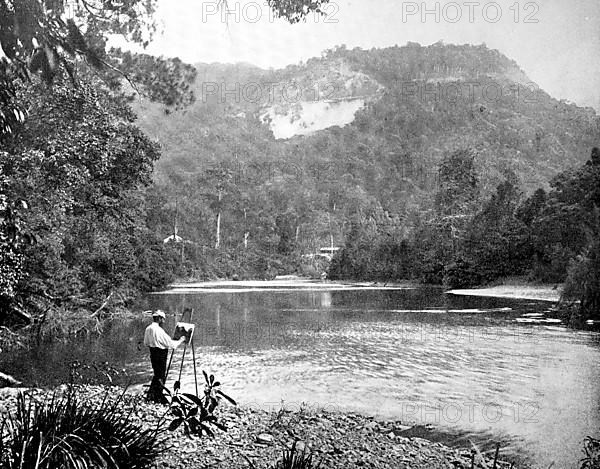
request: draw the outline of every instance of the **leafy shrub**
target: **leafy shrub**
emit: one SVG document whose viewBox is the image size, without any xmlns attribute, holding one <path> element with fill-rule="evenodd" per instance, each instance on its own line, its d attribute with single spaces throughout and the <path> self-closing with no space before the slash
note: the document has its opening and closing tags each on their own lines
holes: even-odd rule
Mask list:
<svg viewBox="0 0 600 469">
<path fill-rule="evenodd" d="M 581 469 L 600 469 L 600 440 L 587 436 L 585 440 L 584 445 L 584 451 L 586 455 L 581 461 Z"/>
<path fill-rule="evenodd" d="M 175 418 L 170 424 L 168 428 L 173 431 L 183 425 L 184 430 L 187 435 L 196 435 L 201 437 L 204 433 L 211 437 L 214 437 L 212 426 L 216 427 L 223 431 L 227 431 L 226 427 L 220 423 L 214 413 L 222 398 L 227 400 L 234 405 L 236 405 L 235 401 L 220 390 L 221 383 L 215 380 L 214 374 L 209 375 L 203 371 L 205 382 L 204 396 L 200 398 L 192 394 L 186 393 L 178 393 L 179 388 L 177 382 L 175 388 L 175 394 L 171 397 L 170 411 Z M 165 390 L 170 394 L 169 390 Z"/>
<path fill-rule="evenodd" d="M 19 394 L 15 413 L 4 417 L 2 424 L 2 438 L 0 444 L 0 469 L 57 469 L 84 469 L 100 467 L 108 469 L 142 469 L 150 467 L 158 455 L 164 451 L 165 447 L 161 428 L 146 429 L 129 420 L 134 409 L 126 410 L 123 405 L 123 393 L 115 400 L 109 399 L 108 389 L 99 405 L 82 402 L 78 397 L 74 387 L 70 386 L 62 396 L 55 392 L 40 403 L 34 402 L 32 398 Z"/>
</svg>

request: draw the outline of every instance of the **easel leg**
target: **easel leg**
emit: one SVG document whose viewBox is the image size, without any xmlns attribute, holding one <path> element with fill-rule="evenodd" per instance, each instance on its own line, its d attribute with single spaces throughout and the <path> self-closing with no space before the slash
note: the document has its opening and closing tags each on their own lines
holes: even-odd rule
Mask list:
<svg viewBox="0 0 600 469">
<path fill-rule="evenodd" d="M 171 352 L 171 354 L 165 375 L 165 387 L 168 379 L 168 376 L 171 366 L 175 352 L 174 348 Z M 188 309 L 184 308 L 179 321 L 183 321 L 187 310 Z M 192 311 L 191 315 L 192 313 L 193 315 L 193 309 Z"/>
<path fill-rule="evenodd" d="M 179 390 L 181 386 L 181 381 L 180 383 L 182 372 L 183 366 L 185 358 L 187 347 L 187 342 L 184 346 L 184 348 L 181 362 L 178 380 L 175 383 L 174 387 L 175 391 Z"/>
<path fill-rule="evenodd" d="M 166 370 L 165 377 L 165 385 L 166 385 L 170 368 L 172 363 L 173 357 L 175 352 L 174 348 L 171 352 L 171 354 L 168 365 Z"/>
<path fill-rule="evenodd" d="M 196 362 L 195 349 L 193 341 L 193 336 L 191 342 L 190 340 L 191 345 L 193 360 L 193 366 L 195 382 L 196 397 L 200 397 L 198 395 L 198 383 L 197 379 Z"/>
</svg>

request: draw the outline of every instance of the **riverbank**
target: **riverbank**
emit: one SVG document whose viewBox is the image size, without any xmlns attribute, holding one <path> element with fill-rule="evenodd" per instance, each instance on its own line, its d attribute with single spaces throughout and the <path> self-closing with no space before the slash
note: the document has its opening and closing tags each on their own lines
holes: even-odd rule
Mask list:
<svg viewBox="0 0 600 469">
<path fill-rule="evenodd" d="M 221 293 L 225 292 L 232 293 L 267 291 L 298 291 L 302 290 L 319 291 L 368 290 L 399 290 L 414 289 L 425 286 L 410 281 L 402 282 L 386 282 L 342 281 L 320 280 L 305 277 L 293 276 L 281 276 L 271 280 L 222 280 L 195 282 L 176 282 L 169 284 L 167 290 L 156 292 L 152 294 L 186 294 L 207 291 L 214 293 Z"/>
<path fill-rule="evenodd" d="M 352 290 L 415 289 L 433 286 L 408 280 L 404 281 L 385 282 L 379 281 L 341 281 L 321 280 L 293 275 L 286 276 L 279 276 L 272 280 L 232 280 L 222 279 L 210 281 L 184 281 L 174 282 L 169 285 L 167 290 L 157 292 L 158 294 L 173 293 L 190 293 L 207 290 L 214 292 L 265 291 L 269 289 L 284 290 L 297 290 L 301 289 L 322 290 Z M 512 283 L 487 287 L 480 287 L 468 289 L 453 289 L 445 292 L 448 294 L 467 296 L 497 297 L 501 298 L 524 299 L 553 302 L 559 302 L 562 290 L 562 285 L 548 284 L 529 284 L 525 281 L 516 280 Z"/>
<path fill-rule="evenodd" d="M 405 436 L 411 428 L 395 421 L 379 421 L 372 418 L 350 413 L 313 412 L 304 410 L 271 412 L 265 410 L 223 405 L 215 411 L 219 421 L 227 426 L 228 432 L 216 431 L 216 438 L 189 438 L 179 429 L 168 435 L 170 448 L 157 460 L 157 468 L 174 468 L 197 469 L 211 468 L 232 469 L 246 468 L 267 469 L 274 468 L 286 448 L 290 448 L 295 440 L 297 449 L 306 449 L 314 454 L 314 461 L 322 461 L 322 468 L 333 469 L 365 468 L 382 469 L 412 468 L 416 469 L 492 467 L 490 460 L 485 460 L 478 454 L 474 455 L 475 466 L 471 465 L 471 450 L 453 448 L 421 438 Z M 165 411 L 165 407 L 146 403 L 139 393 L 128 392 L 124 399 L 124 405 L 133 410 L 131 418 L 144 426 L 154 426 Z M 102 387 L 82 387 L 84 400 L 92 405 L 98 402 L 104 397 Z M 0 411 L 4 412 L 14 406 L 16 390 L 0 390 Z M 43 399 L 49 392 L 36 390 L 28 391 L 37 400 Z M 508 463 L 498 462 L 497 469 L 510 467 Z M 111 387 L 111 394 L 117 396 L 122 390 Z"/>
<path fill-rule="evenodd" d="M 553 302 L 559 302 L 562 290 L 562 286 L 550 285 L 506 284 L 508 285 L 499 285 L 495 286 L 469 289 L 455 289 L 445 292 L 448 294 L 468 296 L 479 296 L 504 298 L 523 299 Z"/>
</svg>

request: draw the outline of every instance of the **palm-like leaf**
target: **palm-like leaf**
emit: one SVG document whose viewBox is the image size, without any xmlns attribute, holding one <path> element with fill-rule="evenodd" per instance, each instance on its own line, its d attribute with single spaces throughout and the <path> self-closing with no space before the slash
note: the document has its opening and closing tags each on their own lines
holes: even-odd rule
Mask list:
<svg viewBox="0 0 600 469">
<path fill-rule="evenodd" d="M 116 469 L 120 468 L 143 469 L 150 467 L 156 458 L 165 448 L 161 429 L 145 429 L 130 420 L 132 410 L 126 410 L 123 404 L 123 394 L 113 401 L 109 399 L 108 390 L 97 405 L 82 402 L 70 387 L 62 397 L 55 393 L 38 403 L 20 393 L 14 414 L 6 416 L 2 421 L 3 438 L 0 445 L 0 468 L 5 469 L 27 468 L 44 469 L 62 468 L 67 469 L 80 469 L 97 468 Z"/>
</svg>

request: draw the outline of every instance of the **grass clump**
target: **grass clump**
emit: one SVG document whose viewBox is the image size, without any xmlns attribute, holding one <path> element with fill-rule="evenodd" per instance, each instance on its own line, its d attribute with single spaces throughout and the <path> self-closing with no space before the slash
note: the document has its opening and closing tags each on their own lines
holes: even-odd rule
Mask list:
<svg viewBox="0 0 600 469">
<path fill-rule="evenodd" d="M 134 408 L 126 409 L 123 403 L 123 395 L 111 400 L 107 389 L 100 403 L 94 405 L 81 401 L 72 385 L 63 393 L 55 392 L 40 402 L 35 402 L 32 397 L 19 394 L 15 411 L 3 418 L 0 446 L 0 469 L 82 469 L 95 468 L 118 469 L 145 469 L 150 467 L 155 460 L 166 449 L 161 428 L 144 428 L 138 423 L 132 422 L 131 418 Z"/>
</svg>

